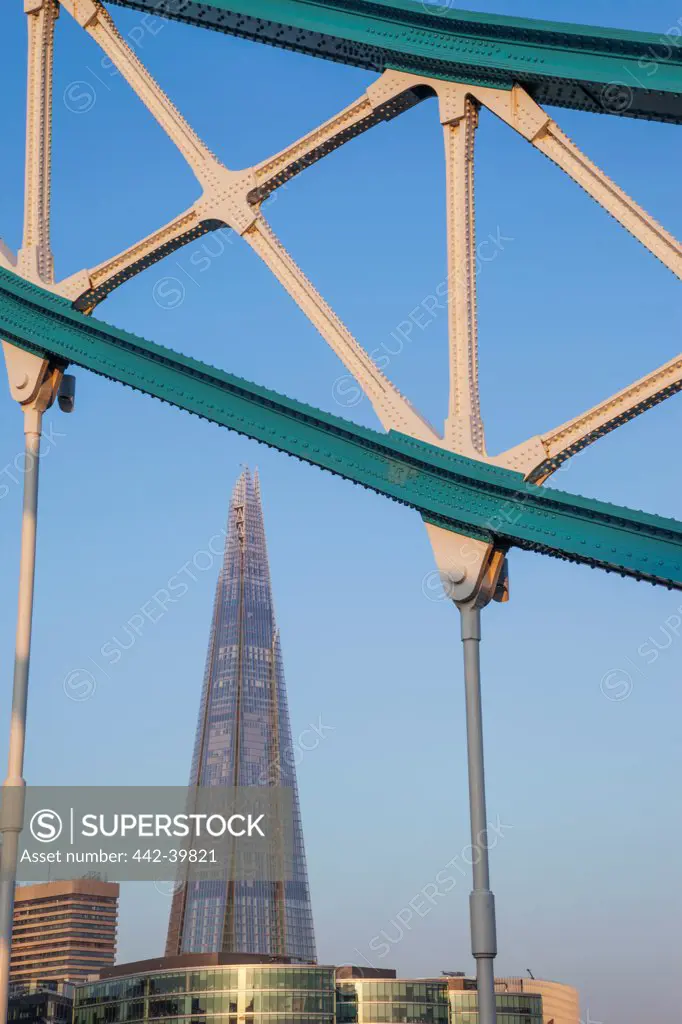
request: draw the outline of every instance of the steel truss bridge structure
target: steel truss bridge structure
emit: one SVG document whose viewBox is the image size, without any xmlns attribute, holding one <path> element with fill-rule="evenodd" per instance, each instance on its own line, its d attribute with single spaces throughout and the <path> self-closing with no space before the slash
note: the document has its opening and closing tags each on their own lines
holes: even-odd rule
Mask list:
<svg viewBox="0 0 682 1024">
<path fill-rule="evenodd" d="M 28 24 L 28 82 L 23 243 L 16 255 L 0 242 L 0 327 L 12 396 L 23 408 L 27 454 L 12 725 L 6 793 L 23 787 L 23 759 L 34 578 L 39 444 L 43 414 L 59 393 L 63 407 L 71 402 L 64 372 L 71 364 L 93 371 L 351 480 L 419 511 L 426 525 L 444 586 L 461 613 L 464 653 L 472 843 L 480 851 L 471 898 L 472 951 L 477 963 L 480 1024 L 494 1024 L 495 915 L 488 868 L 479 667 L 480 611 L 490 600 L 508 598 L 506 554 L 512 546 L 532 550 L 682 590 L 682 523 L 542 487 L 564 460 L 682 388 L 682 355 L 585 412 L 498 455 L 487 453 L 478 388 L 474 155 L 479 110 L 486 107 L 570 177 L 677 277 L 682 275 L 682 245 L 598 168 L 562 131 L 545 106 L 565 107 L 604 115 L 682 123 L 682 50 L 657 35 L 470 13 L 416 0 L 118 0 L 120 6 L 375 71 L 378 77 L 354 103 L 283 150 L 247 169 L 229 169 L 203 143 L 139 60 L 99 0 L 23 0 Z M 430 98 L 436 101 L 445 146 L 448 268 L 449 403 L 443 431 L 435 430 L 383 374 L 287 252 L 264 217 L 262 203 L 277 189 L 354 138 Z M 366 393 L 386 433 L 365 429 L 96 320 L 92 312 L 113 290 L 180 247 L 222 226 L 230 227 L 258 254 Z M 187 161 L 201 188 L 198 200 L 158 230 L 97 266 L 56 281 L 50 241 L 52 76 L 55 23 L 63 9 L 103 50 Z M 5 800 L 2 814 L 3 878 L 0 884 L 0 1008 L 6 1007 L 14 879 L 23 808 Z"/>
</svg>

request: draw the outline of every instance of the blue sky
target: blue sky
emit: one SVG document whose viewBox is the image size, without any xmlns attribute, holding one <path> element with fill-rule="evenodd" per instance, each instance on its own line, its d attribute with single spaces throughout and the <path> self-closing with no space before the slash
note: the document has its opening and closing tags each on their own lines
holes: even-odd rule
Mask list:
<svg viewBox="0 0 682 1024">
<path fill-rule="evenodd" d="M 32 783 L 184 784 L 188 773 L 218 560 L 196 573 L 186 595 L 142 635 L 114 668 L 103 666 L 99 651 L 224 525 L 230 491 L 243 463 L 259 467 L 295 738 L 321 719 L 326 739 L 300 759 L 299 780 L 320 959 L 329 963 L 369 959 L 415 975 L 470 968 L 466 878 L 400 937 L 396 917 L 468 843 L 462 678 L 456 612 L 429 589 L 432 561 L 423 526 L 409 510 L 81 371 L 75 415 L 49 415 L 53 436 L 42 464 L 39 551 L 26 775 Z M 533 973 L 576 984 L 592 1020 L 628 1024 L 675 1017 L 678 958 L 681 730 L 679 595 L 516 551 L 511 556 L 511 602 L 485 611 L 483 648 L 489 815 L 507 826 L 492 855 L 492 883 L 498 899 L 499 973 Z M 673 277 L 553 166 L 490 115 L 482 115 L 477 148 L 478 237 L 504 236 L 504 247 L 479 275 L 482 402 L 490 451 L 500 450 L 568 418 L 673 356 L 679 348 L 680 310 Z M 397 328 L 445 276 L 443 155 L 435 106 L 425 105 L 351 143 L 292 182 L 268 208 L 268 216 L 291 253 L 366 347 L 395 349 L 386 372 L 434 422 L 445 411 L 446 324 L 444 314 L 398 346 Z M 192 174 L 133 94 L 66 14 L 61 14 L 55 75 L 54 248 L 59 278 L 106 258 L 187 207 L 199 193 Z M 212 238 L 176 253 L 107 299 L 99 317 L 372 427 L 378 425 L 366 401 L 347 409 L 335 383 L 345 371 L 258 260 L 240 241 Z M 198 132 L 230 167 L 248 166 L 307 131 L 362 93 L 373 75 L 173 24 L 142 31 L 140 14 L 113 9 L 116 22 Z M 680 515 L 677 452 L 682 406 L 675 398 L 602 441 L 555 478 L 554 486 L 667 515 Z M 679 237 L 679 128 L 554 111 L 566 133 Z M 20 241 L 26 27 L 19 3 L 2 10 L 3 159 L 0 165 L 0 235 L 15 249 Z M 0 747 L 6 738 L 14 635 L 21 490 L 13 466 L 22 444 L 21 421 L 6 392 L 0 392 L 1 506 L 0 668 L 7 696 L 0 706 Z M 469 8 L 667 32 L 681 13 L 673 2 L 490 2 Z M 164 941 L 169 901 L 151 886 L 127 884 L 121 904 L 120 959 L 159 955 Z M 97 688 L 88 700 L 71 700 L 64 682 L 83 667 L 93 672 Z M 169 278 L 183 283 L 183 301 L 168 306 Z M 379 959 L 369 944 L 386 932 L 389 954 Z M 636 969 L 645 985 L 623 989 Z"/>
</svg>

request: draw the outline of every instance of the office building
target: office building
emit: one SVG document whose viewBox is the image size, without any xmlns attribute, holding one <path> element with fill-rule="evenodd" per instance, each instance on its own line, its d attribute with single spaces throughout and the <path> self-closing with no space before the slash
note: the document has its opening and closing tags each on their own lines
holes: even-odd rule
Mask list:
<svg viewBox="0 0 682 1024">
<path fill-rule="evenodd" d="M 476 980 L 460 975 L 410 979 L 397 978 L 395 970 L 346 966 L 338 967 L 303 964 L 282 956 L 263 957 L 231 954 L 186 954 L 106 968 L 98 981 L 76 987 L 73 1024 L 148 1024 L 176 1024 L 183 1019 L 190 1024 L 478 1024 Z M 516 983 L 526 979 L 505 979 L 498 983 L 497 1002 L 498 1024 L 543 1024 L 543 996 L 538 992 L 523 991 Z M 566 986 L 538 981 L 537 986 L 548 985 L 555 999 L 575 991 Z M 554 1024 L 580 1024 L 578 1016 L 556 1020 Z"/>
<path fill-rule="evenodd" d="M 79 981 L 114 963 L 116 950 L 119 885 L 89 878 L 42 883 L 16 887 L 15 897 L 10 972 L 10 982 L 41 980 Z"/>
<path fill-rule="evenodd" d="M 361 968 L 339 968 L 337 972 L 337 1024 L 478 1024 L 477 997 L 474 980 L 463 976 L 413 979 L 396 978 L 395 971 L 371 971 Z M 496 995 L 498 1024 L 543 1024 L 542 999 L 539 995 L 501 992 Z"/>
<path fill-rule="evenodd" d="M 29 982 L 15 982 L 10 984 L 8 1004 L 8 1021 L 12 1024 L 72 1024 L 74 985 L 68 982 L 44 980 L 39 982 L 34 980 Z"/>
<path fill-rule="evenodd" d="M 543 1004 L 544 1024 L 580 1024 L 579 996 L 576 988 L 556 982 L 526 977 L 496 978 L 496 990 L 511 993 L 535 993 L 541 995 Z"/>
<path fill-rule="evenodd" d="M 76 988 L 73 1024 L 99 1024 L 103 1022 L 130 1022 L 134 1021 L 177 1022 L 181 1018 L 204 1024 L 285 1024 L 335 1024 L 335 972 L 333 967 L 293 963 L 288 958 L 274 956 L 267 958 L 245 955 L 214 954 L 187 954 L 117 966 L 103 971 L 100 981 Z"/>
<path fill-rule="evenodd" d="M 217 585 L 189 785 L 210 786 L 280 786 L 292 789 L 293 817 L 292 872 L 280 880 L 187 880 L 173 898 L 165 954 L 216 952 L 240 954 L 283 955 L 302 962 L 315 962 L 316 954 L 292 741 L 280 644 L 275 618 L 258 477 L 244 470 L 231 497 L 224 557 Z"/>
</svg>

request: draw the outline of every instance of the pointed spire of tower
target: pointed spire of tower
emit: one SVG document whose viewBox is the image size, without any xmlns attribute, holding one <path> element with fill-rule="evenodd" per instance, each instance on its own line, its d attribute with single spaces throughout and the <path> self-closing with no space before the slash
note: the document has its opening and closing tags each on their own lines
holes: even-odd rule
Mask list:
<svg viewBox="0 0 682 1024">
<path fill-rule="evenodd" d="M 234 881 L 188 882 L 173 898 L 165 954 L 192 952 L 279 954 L 314 963 L 316 954 L 295 770 L 292 757 L 285 754 L 293 750 L 279 637 L 274 614 L 258 473 L 244 469 L 237 481 L 230 502 L 224 558 L 217 584 L 189 785 L 214 786 L 288 786 L 293 790 L 294 836 L 292 879 L 273 882 Z"/>
</svg>

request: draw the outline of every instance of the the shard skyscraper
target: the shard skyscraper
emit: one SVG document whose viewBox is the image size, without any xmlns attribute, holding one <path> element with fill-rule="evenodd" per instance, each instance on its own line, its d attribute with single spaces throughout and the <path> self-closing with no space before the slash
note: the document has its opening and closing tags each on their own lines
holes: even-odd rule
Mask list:
<svg viewBox="0 0 682 1024">
<path fill-rule="evenodd" d="M 194 952 L 281 954 L 303 962 L 315 962 L 316 952 L 283 666 L 274 612 L 258 476 L 244 469 L 231 498 L 223 564 L 217 585 L 191 772 L 190 785 L 213 786 L 277 785 L 292 787 L 294 819 L 292 880 L 274 881 L 189 881 L 173 897 L 165 955 Z"/>
</svg>

